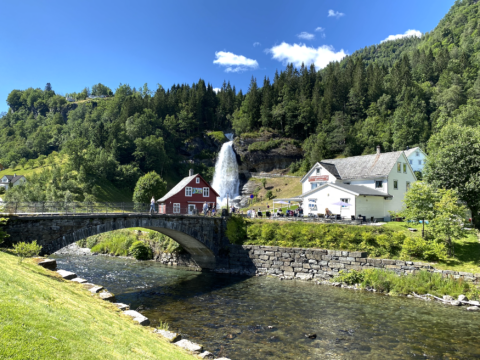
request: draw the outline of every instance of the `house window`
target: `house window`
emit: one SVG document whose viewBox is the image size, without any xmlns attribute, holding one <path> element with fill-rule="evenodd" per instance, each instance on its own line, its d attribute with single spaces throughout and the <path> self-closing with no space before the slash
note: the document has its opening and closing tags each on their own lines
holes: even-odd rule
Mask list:
<svg viewBox="0 0 480 360">
<path fill-rule="evenodd" d="M 204 187 L 203 190 L 203 197 L 209 197 L 209 189 L 208 187 Z"/>
<path fill-rule="evenodd" d="M 407 173 L 407 164 L 405 163 L 403 163 L 403 172 L 406 173 Z"/>
<path fill-rule="evenodd" d="M 316 174 L 319 175 L 320 175 L 321 171 L 321 168 L 317 168 L 316 170 Z"/>
<path fill-rule="evenodd" d="M 192 195 L 192 188 L 190 187 L 186 187 L 185 190 L 185 196 L 191 197 Z"/>
<path fill-rule="evenodd" d="M 174 203 L 173 206 L 173 213 L 180 213 L 180 203 Z"/>
<path fill-rule="evenodd" d="M 413 160 L 409 160 L 409 162 L 412 166 L 413 164 Z"/>
<path fill-rule="evenodd" d="M 196 180 L 196 184 L 199 184 L 200 182 L 200 178 L 197 177 Z"/>
<path fill-rule="evenodd" d="M 317 188 L 317 183 L 311 183 L 311 188 L 312 190 L 316 188 Z"/>
<path fill-rule="evenodd" d="M 418 164 L 421 165 L 422 164 L 422 160 L 418 160 Z"/>
<path fill-rule="evenodd" d="M 416 151 L 416 155 L 418 158 L 419 154 L 419 151 Z"/>
<path fill-rule="evenodd" d="M 375 181 L 375 188 L 383 188 L 383 181 Z"/>
<path fill-rule="evenodd" d="M 400 173 L 401 173 L 401 164 L 399 161 L 397 164 L 397 172 Z"/>
<path fill-rule="evenodd" d="M 350 203 L 350 199 L 348 198 L 341 198 L 340 201 L 346 203 Z M 348 207 L 346 205 L 342 205 L 342 208 Z"/>
<path fill-rule="evenodd" d="M 410 182 L 406 182 L 406 190 L 407 192 L 410 188 Z"/>
<path fill-rule="evenodd" d="M 398 190 L 398 180 L 394 180 L 393 183 L 394 190 Z"/>
</svg>

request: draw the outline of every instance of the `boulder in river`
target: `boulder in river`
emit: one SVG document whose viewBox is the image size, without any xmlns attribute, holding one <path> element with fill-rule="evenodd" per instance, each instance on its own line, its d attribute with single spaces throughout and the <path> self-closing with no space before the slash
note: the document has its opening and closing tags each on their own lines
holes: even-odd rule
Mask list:
<svg viewBox="0 0 480 360">
<path fill-rule="evenodd" d="M 214 355 L 208 351 L 206 351 L 202 353 L 199 356 L 200 358 L 205 359 L 214 359 Z"/>
<path fill-rule="evenodd" d="M 77 277 L 77 275 L 75 273 L 64 270 L 58 270 L 57 272 L 62 278 L 67 280 L 71 280 Z"/>
<path fill-rule="evenodd" d="M 198 354 L 202 352 L 203 348 L 201 345 L 194 343 L 188 340 L 187 340 L 184 339 L 174 343 L 176 345 L 184 349 L 193 353 Z"/>
<path fill-rule="evenodd" d="M 81 278 L 78 277 L 71 280 L 73 282 L 82 283 L 80 284 L 88 283 L 88 280 Z"/>
<path fill-rule="evenodd" d="M 112 302 L 115 301 L 115 296 L 112 294 L 108 292 L 101 292 L 99 295 L 99 297 L 103 300 Z"/>
<path fill-rule="evenodd" d="M 452 296 L 448 295 L 444 295 L 443 298 L 443 300 L 451 302 L 452 301 L 454 301 L 454 298 Z"/>
<path fill-rule="evenodd" d="M 463 294 L 458 296 L 458 301 L 468 301 L 468 298 L 464 295 Z"/>
<path fill-rule="evenodd" d="M 480 309 L 480 307 L 474 306 L 470 306 L 469 308 L 468 306 L 466 310 L 471 311 L 479 311 Z"/>
<path fill-rule="evenodd" d="M 138 312 L 133 310 L 127 310 L 123 312 L 125 313 L 125 314 L 132 317 L 133 319 L 133 321 L 138 322 L 140 325 L 145 326 L 149 325 L 150 324 L 150 320 L 149 319 Z"/>
<path fill-rule="evenodd" d="M 113 304 L 119 308 L 119 309 L 123 311 L 128 310 L 130 309 L 129 305 L 128 305 L 121 303 L 115 303 Z"/>
<path fill-rule="evenodd" d="M 177 333 L 168 331 L 166 330 L 158 329 L 154 331 L 154 332 L 160 335 L 164 338 L 170 342 L 176 342 L 180 340 L 181 340 L 181 335 Z"/>
<path fill-rule="evenodd" d="M 104 289 L 102 286 L 100 286 L 93 284 L 89 283 L 85 283 L 83 284 L 82 284 L 86 289 L 95 294 L 96 293 L 97 293 Z"/>
<path fill-rule="evenodd" d="M 453 306 L 460 306 L 461 304 L 461 302 L 456 300 L 452 301 L 449 303 Z"/>
</svg>

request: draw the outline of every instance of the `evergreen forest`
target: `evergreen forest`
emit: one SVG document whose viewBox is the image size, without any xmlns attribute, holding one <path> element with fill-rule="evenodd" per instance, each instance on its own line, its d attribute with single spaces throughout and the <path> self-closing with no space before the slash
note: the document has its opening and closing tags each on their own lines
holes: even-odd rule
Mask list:
<svg viewBox="0 0 480 360">
<path fill-rule="evenodd" d="M 475 0 L 457 1 L 435 29 L 419 38 L 404 38 L 366 47 L 338 62 L 330 63 L 325 69 L 316 69 L 313 65 L 296 68 L 290 64 L 283 70 L 263 79 L 252 78 L 247 92 L 237 91 L 231 83 L 225 82 L 219 91 L 214 91 L 213 86 L 202 79 L 193 84 L 179 84 L 167 89 L 158 84 L 153 90 L 146 84 L 138 89 L 122 83 L 114 91 L 101 83 L 67 95 L 77 100 L 72 104 L 54 91 L 54 86 L 47 84 L 44 89 L 13 90 L 8 96 L 9 112 L 0 115 L 0 164 L 10 167 L 57 153 L 65 154 L 68 159 L 67 166 L 55 166 L 34 175 L 27 187 L 10 195 L 12 199 L 24 201 L 75 200 L 95 199 L 95 186 L 103 180 L 132 192 L 138 177 L 153 170 L 168 180 L 169 187 L 186 174 L 189 166 L 181 149 L 192 139 L 205 136 L 209 131 L 233 131 L 236 136 L 252 137 L 263 131 L 269 131 L 279 138 L 293 138 L 302 143 L 306 158 L 296 166 L 306 169 L 320 159 L 373 153 L 379 144 L 383 151 L 403 150 L 408 147 L 419 146 L 426 150 L 428 139 L 447 125 L 478 127 L 480 122 L 480 3 Z M 197 170 L 210 175 L 212 171 L 197 163 Z M 106 97 L 88 99 L 90 95 Z"/>
</svg>

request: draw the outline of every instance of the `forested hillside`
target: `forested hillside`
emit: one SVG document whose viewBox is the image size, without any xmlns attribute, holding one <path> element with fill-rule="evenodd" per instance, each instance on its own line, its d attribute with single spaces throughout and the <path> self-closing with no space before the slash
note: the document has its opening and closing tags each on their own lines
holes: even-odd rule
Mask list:
<svg viewBox="0 0 480 360">
<path fill-rule="evenodd" d="M 9 166 L 59 150 L 68 156 L 69 165 L 56 170 L 57 174 L 44 175 L 44 188 L 53 176 L 59 178 L 57 192 L 31 191 L 20 196 L 27 200 L 61 199 L 67 191 L 80 201 L 91 193 L 92 186 L 83 186 L 82 182 L 105 178 L 117 186 L 131 189 L 141 174 L 153 170 L 165 177 L 177 178 L 187 172 L 181 149 L 190 139 L 204 135 L 208 131 L 233 129 L 237 135 L 256 133 L 265 128 L 281 137 L 293 138 L 302 141 L 306 156 L 302 164 L 296 164 L 291 169 L 308 168 L 312 162 L 325 158 L 373 153 L 376 145 L 381 145 L 383 151 L 399 150 L 418 145 L 424 148 L 430 137 L 448 123 L 478 127 L 480 120 L 480 4 L 475 0 L 457 1 L 435 29 L 421 38 L 406 38 L 367 47 L 319 71 L 313 66 L 296 69 L 292 65 L 259 83 L 253 77 L 246 95 L 225 83 L 218 93 L 202 80 L 192 85 L 176 85 L 167 90 L 160 86 L 154 91 L 146 85 L 139 90 L 123 84 L 113 91 L 100 83 L 92 87 L 92 94 L 110 96 L 104 99 L 83 100 L 90 94 L 88 89 L 67 94 L 79 100 L 73 104 L 56 95 L 49 84 L 45 89 L 13 90 L 8 97 L 9 111 L 0 118 L 0 163 Z"/>
</svg>

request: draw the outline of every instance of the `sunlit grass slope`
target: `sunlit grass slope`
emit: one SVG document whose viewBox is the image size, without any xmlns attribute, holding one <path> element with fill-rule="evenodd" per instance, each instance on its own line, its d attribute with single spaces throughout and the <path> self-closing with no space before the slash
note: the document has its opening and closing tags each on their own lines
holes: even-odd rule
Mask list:
<svg viewBox="0 0 480 360">
<path fill-rule="evenodd" d="M 145 328 L 137 325 L 113 305 L 99 299 L 83 289 L 82 285 L 66 281 L 56 276 L 56 273 L 44 269 L 26 260 L 23 265 L 19 265 L 16 257 L 0 251 L 0 359 L 163 359 L 193 359 L 194 357 L 161 339 L 153 333 L 151 328 Z"/>
</svg>

